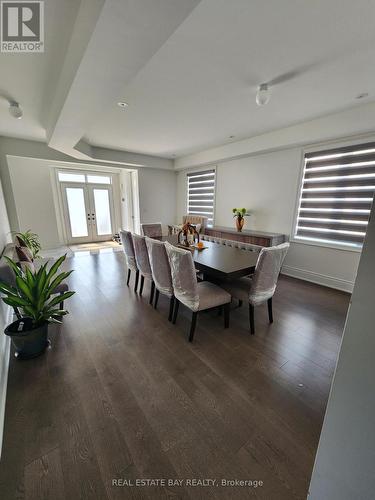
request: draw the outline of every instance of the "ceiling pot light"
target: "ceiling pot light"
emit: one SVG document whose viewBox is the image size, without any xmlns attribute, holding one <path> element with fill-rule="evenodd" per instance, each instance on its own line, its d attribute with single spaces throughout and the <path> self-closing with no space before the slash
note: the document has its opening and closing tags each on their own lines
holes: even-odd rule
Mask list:
<svg viewBox="0 0 375 500">
<path fill-rule="evenodd" d="M 14 102 L 16 101 L 11 101 L 9 104 L 9 112 L 11 116 L 17 119 L 21 119 L 23 115 L 23 112 L 19 104 L 20 103 Z"/>
<path fill-rule="evenodd" d="M 260 84 L 257 90 L 256 97 L 256 102 L 258 106 L 262 106 L 267 104 L 269 102 L 271 95 L 271 93 L 267 83 L 264 83 Z"/>
<path fill-rule="evenodd" d="M 117 103 L 118 106 L 122 108 L 125 108 L 129 105 L 125 102 L 121 102 L 121 101 Z"/>
</svg>

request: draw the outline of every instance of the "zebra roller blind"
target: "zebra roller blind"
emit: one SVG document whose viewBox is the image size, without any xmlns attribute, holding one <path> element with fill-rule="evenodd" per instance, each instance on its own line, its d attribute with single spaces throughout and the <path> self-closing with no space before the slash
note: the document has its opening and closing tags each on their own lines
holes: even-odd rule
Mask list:
<svg viewBox="0 0 375 500">
<path fill-rule="evenodd" d="M 187 189 L 188 195 L 187 197 L 188 213 L 192 214 L 205 216 L 208 217 L 208 225 L 213 225 L 214 215 L 215 191 L 215 169 L 211 169 L 203 171 L 191 173 L 187 174 Z"/>
<path fill-rule="evenodd" d="M 314 241 L 358 247 L 362 246 L 365 235 L 375 189 L 375 142 L 309 153 L 305 154 L 305 165 L 295 235 L 295 239 Z"/>
</svg>

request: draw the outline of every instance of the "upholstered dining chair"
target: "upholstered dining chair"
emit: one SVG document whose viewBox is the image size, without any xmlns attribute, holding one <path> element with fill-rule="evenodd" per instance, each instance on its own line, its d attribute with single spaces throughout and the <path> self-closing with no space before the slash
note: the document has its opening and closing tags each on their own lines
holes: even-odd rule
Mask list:
<svg viewBox="0 0 375 500">
<path fill-rule="evenodd" d="M 194 214 L 188 214 L 183 216 L 183 224 L 187 223 L 188 222 L 196 227 L 198 233 L 202 233 L 203 234 L 208 222 L 208 217 Z"/>
<path fill-rule="evenodd" d="M 141 277 L 140 285 L 139 294 L 142 295 L 144 283 L 144 278 L 148 279 L 151 283 L 151 287 L 150 298 L 149 303 L 152 304 L 154 295 L 155 285 L 153 280 L 152 273 L 145 240 L 144 236 L 132 234 L 134 246 L 136 263 L 140 273 Z"/>
<path fill-rule="evenodd" d="M 170 266 L 164 243 L 160 241 L 146 237 L 146 242 L 153 279 L 155 286 L 155 296 L 154 307 L 156 310 L 160 293 L 167 296 L 170 300 L 170 303 L 168 320 L 171 321 L 174 307 L 174 297 Z"/>
<path fill-rule="evenodd" d="M 157 238 L 162 237 L 162 224 L 160 223 L 144 223 L 146 224 L 141 224 L 141 228 L 142 232 L 143 235 L 152 238 Z"/>
<path fill-rule="evenodd" d="M 139 272 L 136 261 L 133 240 L 131 232 L 124 230 L 119 231 L 123 249 L 125 256 L 128 269 L 127 282 L 128 287 L 132 269 L 136 273 L 135 280 L 134 291 L 137 292 L 138 283 L 139 279 Z"/>
<path fill-rule="evenodd" d="M 289 243 L 284 243 L 277 246 L 264 248 L 260 251 L 254 274 L 250 277 L 241 278 L 233 280 L 224 280 L 219 282 L 221 287 L 242 303 L 242 301 L 248 301 L 249 305 L 249 316 L 250 330 L 251 334 L 255 334 L 254 315 L 254 307 L 263 303 L 267 302 L 268 308 L 269 322 L 273 324 L 272 298 L 276 289 L 279 275 L 281 268 L 289 247 Z"/>
<path fill-rule="evenodd" d="M 229 320 L 231 296 L 220 287 L 212 283 L 206 281 L 198 282 L 191 252 L 187 250 L 176 247 L 165 241 L 166 249 L 171 269 L 172 281 L 175 299 L 175 305 L 173 317 L 173 324 L 176 323 L 178 312 L 180 302 L 192 311 L 192 318 L 189 337 L 189 342 L 193 342 L 198 312 L 212 308 L 224 306 L 224 324 L 225 328 L 229 328 Z"/>
</svg>

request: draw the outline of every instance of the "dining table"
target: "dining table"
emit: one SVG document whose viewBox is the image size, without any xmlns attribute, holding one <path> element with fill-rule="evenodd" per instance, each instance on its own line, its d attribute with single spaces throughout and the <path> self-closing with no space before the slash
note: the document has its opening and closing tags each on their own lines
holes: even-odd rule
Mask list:
<svg viewBox="0 0 375 500">
<path fill-rule="evenodd" d="M 187 251 L 191 251 L 195 267 L 197 269 L 205 275 L 218 278 L 235 278 L 247 276 L 253 273 L 259 256 L 259 252 L 228 246 L 206 240 L 202 242 L 205 248 L 201 249 L 194 247 L 190 247 Z M 177 235 L 171 235 L 157 238 L 166 241 L 179 247 Z"/>
</svg>

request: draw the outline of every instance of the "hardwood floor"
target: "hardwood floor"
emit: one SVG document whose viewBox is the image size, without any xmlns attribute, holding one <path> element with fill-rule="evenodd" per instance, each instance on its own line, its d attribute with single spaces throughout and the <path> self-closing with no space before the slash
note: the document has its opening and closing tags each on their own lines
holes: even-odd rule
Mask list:
<svg viewBox="0 0 375 500">
<path fill-rule="evenodd" d="M 167 321 L 169 302 L 161 294 L 157 311 L 148 304 L 149 284 L 145 284 L 143 297 L 134 294 L 132 286 L 126 287 L 126 271 L 122 253 L 107 253 L 91 256 L 79 255 L 67 261 L 67 266 L 75 269 L 69 284 L 78 292 L 69 303 L 70 315 L 64 319 L 64 326 L 51 328 L 52 347 L 43 357 L 23 362 L 11 359 L 8 387 L 0 484 L 0 499 L 154 499 L 159 498 L 224 499 L 251 498 L 273 500 L 306 499 L 310 477 L 349 300 L 346 294 L 286 277 L 281 277 L 274 301 L 274 324 L 267 323 L 267 306 L 256 307 L 256 336 L 249 336 L 247 307 L 232 309 L 230 329 L 224 330 L 222 318 L 215 311 L 199 314 L 194 344 L 187 342 L 190 315 L 181 307 L 176 327 Z M 112 479 L 133 480 L 139 478 L 184 480 L 182 486 L 138 487 L 112 485 Z M 221 487 L 221 479 L 263 481 L 263 485 L 253 488 L 247 486 Z M 218 486 L 187 486 L 186 479 L 216 479 Z"/>
</svg>

